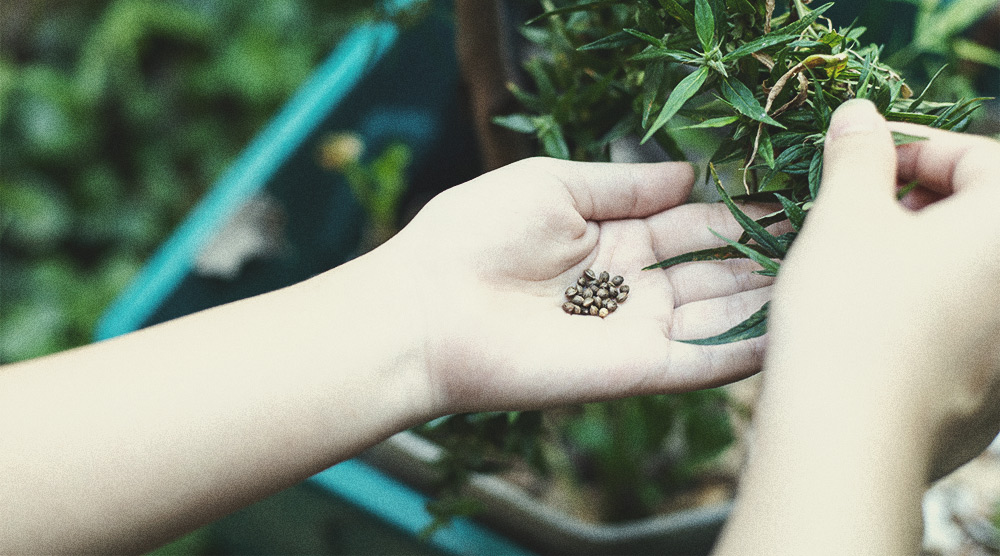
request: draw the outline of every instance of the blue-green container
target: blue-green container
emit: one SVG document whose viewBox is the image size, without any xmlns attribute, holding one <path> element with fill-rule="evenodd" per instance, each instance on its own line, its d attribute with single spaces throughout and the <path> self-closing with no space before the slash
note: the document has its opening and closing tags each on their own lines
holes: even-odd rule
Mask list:
<svg viewBox="0 0 1000 556">
<path fill-rule="evenodd" d="M 321 143 L 331 132 L 356 132 L 369 153 L 379 153 L 389 142 L 407 144 L 413 156 L 404 202 L 416 205 L 437 192 L 473 177 L 480 171 L 472 128 L 465 114 L 455 54 L 453 21 L 448 7 L 439 2 L 415 24 L 405 27 L 387 22 L 364 24 L 350 32 L 273 120 L 242 153 L 105 314 L 98 325 L 97 339 L 106 339 L 187 314 L 296 283 L 338 265 L 358 254 L 367 217 L 342 176 L 320 166 L 317 155 Z M 313 477 L 309 482 L 414 538 L 431 522 L 423 496 L 360 461 L 347 461 Z M 199 258 L 209 248 L 226 248 L 226 231 L 232 220 L 263 199 L 281 229 L 279 250 L 242 261 L 235 276 L 224 278 L 200 270 Z M 432 550 L 456 554 L 525 554 L 520 547 L 469 520 L 459 520 L 454 526 L 439 532 L 430 539 Z"/>
</svg>

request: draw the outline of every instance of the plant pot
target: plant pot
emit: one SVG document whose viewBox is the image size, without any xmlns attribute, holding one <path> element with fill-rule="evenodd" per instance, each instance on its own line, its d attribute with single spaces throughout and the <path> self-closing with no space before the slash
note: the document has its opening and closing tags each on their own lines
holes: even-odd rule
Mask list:
<svg viewBox="0 0 1000 556">
<path fill-rule="evenodd" d="M 709 553 L 731 509 L 730 502 L 618 524 L 597 524 L 585 522 L 545 503 L 518 486 L 497 476 L 476 473 L 469 481 L 463 493 L 482 502 L 485 509 L 477 518 L 499 532 L 506 534 L 528 548 L 542 554 L 643 554 L 688 555 Z M 442 456 L 442 448 L 412 432 L 402 432 L 366 452 L 360 457 L 404 482 L 424 491 L 432 492 L 440 482 L 440 469 L 434 465 Z"/>
</svg>

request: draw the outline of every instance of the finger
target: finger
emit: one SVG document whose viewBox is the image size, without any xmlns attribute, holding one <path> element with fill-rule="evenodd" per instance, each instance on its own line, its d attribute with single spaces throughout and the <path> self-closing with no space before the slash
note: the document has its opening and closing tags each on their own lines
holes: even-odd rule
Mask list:
<svg viewBox="0 0 1000 556">
<path fill-rule="evenodd" d="M 647 217 L 683 203 L 689 195 L 693 184 L 694 174 L 689 163 L 675 162 L 638 164 L 577 162 L 552 159 L 532 159 L 543 166 L 563 183 L 570 194 L 580 215 L 587 220 L 606 220 Z"/>
<path fill-rule="evenodd" d="M 671 386 L 674 392 L 717 387 L 744 379 L 758 372 L 762 366 L 767 339 L 766 335 L 728 344 L 708 346 L 679 343 L 675 342 L 672 347 L 669 362 L 669 368 L 682 371 L 671 376 Z"/>
<path fill-rule="evenodd" d="M 817 209 L 825 204 L 836 203 L 854 206 L 870 206 L 874 203 L 885 204 L 893 200 L 896 182 L 896 162 L 894 146 L 887 124 L 870 101 L 856 99 L 844 103 L 834 112 L 824 145 L 824 158 L 822 184 L 817 200 Z"/>
<path fill-rule="evenodd" d="M 775 278 L 760 275 L 753 272 L 761 269 L 760 265 L 747 259 L 732 259 L 720 261 L 707 261 L 679 265 L 665 270 L 674 292 L 674 304 L 677 308 L 688 303 L 732 295 L 770 285 Z"/>
<path fill-rule="evenodd" d="M 891 123 L 890 129 L 929 139 L 913 142 L 897 147 L 898 180 L 905 183 L 915 180 L 923 187 L 940 194 L 946 195 L 972 187 L 992 182 L 997 164 L 1000 159 L 1000 143 L 986 137 L 957 133 L 913 124 Z"/>
</svg>

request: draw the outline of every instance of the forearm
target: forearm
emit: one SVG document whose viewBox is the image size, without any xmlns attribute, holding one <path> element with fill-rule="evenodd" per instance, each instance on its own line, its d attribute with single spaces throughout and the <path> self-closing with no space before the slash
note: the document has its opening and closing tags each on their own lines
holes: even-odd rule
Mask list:
<svg viewBox="0 0 1000 556">
<path fill-rule="evenodd" d="M 864 385 L 834 384 L 835 380 L 828 384 L 817 384 L 815 391 L 822 395 L 775 395 L 773 390 L 763 396 L 755 419 L 752 449 L 741 483 L 734 513 L 718 547 L 716 554 L 916 554 L 919 550 L 921 535 L 921 501 L 927 474 L 927 445 L 906 421 L 908 415 L 893 403 L 891 391 L 863 391 Z M 845 408 L 841 402 L 866 396 L 882 397 L 875 402 L 860 401 Z M 837 389 L 854 389 L 849 396 L 840 395 Z M 835 377 L 838 371 L 832 367 L 825 372 Z M 875 408 L 875 414 L 866 414 L 862 408 Z"/>
<path fill-rule="evenodd" d="M 379 292 L 379 274 L 363 259 L 300 285 L 188 317 L 108 342 L 0 370 L 0 493 L 4 517 L 0 532 L 0 553 L 71 551 L 131 551 L 146 548 L 299 481 L 422 419 L 426 400 L 417 338 Z"/>
</svg>

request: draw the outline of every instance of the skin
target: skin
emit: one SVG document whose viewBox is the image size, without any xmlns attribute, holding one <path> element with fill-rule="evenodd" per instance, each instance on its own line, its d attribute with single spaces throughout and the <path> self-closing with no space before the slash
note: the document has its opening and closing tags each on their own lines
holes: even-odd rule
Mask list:
<svg viewBox="0 0 1000 556">
<path fill-rule="evenodd" d="M 0 553 L 133 552 L 144 550 L 306 478 L 406 427 L 459 411 L 534 408 L 647 393 L 689 390 L 739 380 L 762 366 L 764 338 L 709 348 L 675 341 L 716 334 L 743 320 L 770 297 L 772 286 L 746 261 L 702 262 L 642 274 L 634 270 L 679 253 L 721 245 L 708 227 L 734 238 L 740 231 L 722 205 L 680 205 L 691 190 L 691 168 L 682 164 L 632 165 L 589 164 L 533 159 L 505 167 L 436 197 L 405 230 L 368 255 L 296 286 L 159 325 L 115 340 L 0 369 Z M 990 171 L 1000 157 L 1000 146 L 986 140 L 903 126 L 901 130 L 930 139 L 894 150 L 884 121 L 864 102 L 849 102 L 837 111 L 827 142 L 823 190 L 774 287 L 765 380 L 750 456 L 734 513 L 718 549 L 718 554 L 915 554 L 919 549 L 920 497 L 927 482 L 980 452 L 1000 426 L 1000 221 L 994 214 L 1000 195 Z M 629 301 L 608 319 L 568 316 L 560 310 L 562 291 L 588 266 L 624 274 L 632 287 Z M 922 186 L 901 204 L 894 200 L 895 187 L 916 178 Z M 767 207 L 747 206 L 750 215 L 766 215 Z"/>
<path fill-rule="evenodd" d="M 756 433 L 734 513 L 717 554 L 917 554 L 921 546 L 921 497 L 928 483 L 982 452 L 1000 428 L 1000 219 L 995 215 L 1000 198 L 995 176 L 1000 147 L 994 140 L 893 123 L 891 128 L 929 139 L 894 149 L 887 125 L 867 101 L 850 101 L 837 110 L 826 143 L 822 191 L 776 282 L 769 326 L 770 343 L 765 362 L 763 393 L 754 423 Z M 895 188 L 918 179 L 921 187 L 901 203 L 895 201 Z"/>
<path fill-rule="evenodd" d="M 638 272 L 641 267 L 686 251 L 721 245 L 708 226 L 734 237 L 740 232 L 721 204 L 680 206 L 693 185 L 688 164 L 610 165 L 532 159 L 485 175 L 436 197 L 403 231 L 375 251 L 299 285 L 193 315 L 102 343 L 0 369 L 0 498 L 0 553 L 116 553 L 143 551 L 300 481 L 401 430 L 442 415 L 471 410 L 536 408 L 645 393 L 688 390 L 734 381 L 760 368 L 764 339 L 717 347 L 698 347 L 674 341 L 720 333 L 747 317 L 769 297 L 770 280 L 753 274 L 754 265 L 737 260 L 691 265 L 668 271 Z M 588 266 L 625 275 L 632 288 L 631 299 L 609 318 L 569 316 L 561 311 L 562 293 Z M 761 216 L 764 207 L 746 207 Z"/>
</svg>

